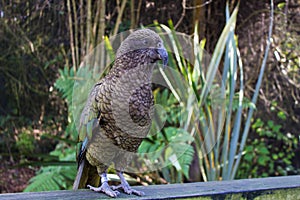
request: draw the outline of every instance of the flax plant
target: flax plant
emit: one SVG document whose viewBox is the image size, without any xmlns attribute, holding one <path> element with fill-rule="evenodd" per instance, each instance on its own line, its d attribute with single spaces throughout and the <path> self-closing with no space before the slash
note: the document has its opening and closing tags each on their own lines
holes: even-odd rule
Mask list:
<svg viewBox="0 0 300 200">
<path fill-rule="evenodd" d="M 244 75 L 241 57 L 238 49 L 237 40 L 234 33 L 238 10 L 238 5 L 233 11 L 230 16 L 228 2 L 226 6 L 226 24 L 221 34 L 208 64 L 206 63 L 208 55 L 204 52 L 205 40 L 199 42 L 197 25 L 194 30 L 193 38 L 190 38 L 193 49 L 185 48 L 181 36 L 176 33 L 172 23 L 169 21 L 169 27 L 160 24 L 158 30 L 162 33 L 166 46 L 169 50 L 170 54 L 170 67 L 179 71 L 180 75 L 171 70 L 160 70 L 169 88 L 181 106 L 182 110 L 182 118 L 180 121 L 180 127 L 194 137 L 194 143 L 196 148 L 195 155 L 200 158 L 198 164 L 204 181 L 223 180 L 234 179 L 243 151 L 248 134 L 252 116 L 254 110 L 257 97 L 266 64 L 267 55 L 269 50 L 270 40 L 272 32 L 273 12 L 273 4 L 271 1 L 271 20 L 266 52 L 252 100 L 249 100 L 244 97 Z M 243 115 L 243 112 L 248 114 Z"/>
</svg>

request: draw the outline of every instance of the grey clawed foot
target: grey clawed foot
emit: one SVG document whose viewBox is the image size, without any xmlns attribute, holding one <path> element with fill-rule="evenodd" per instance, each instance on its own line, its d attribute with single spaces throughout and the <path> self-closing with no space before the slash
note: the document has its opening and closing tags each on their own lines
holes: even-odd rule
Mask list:
<svg viewBox="0 0 300 200">
<path fill-rule="evenodd" d="M 95 187 L 88 185 L 86 186 L 91 190 L 92 190 L 96 192 L 102 192 L 111 197 L 115 197 L 114 198 L 118 196 L 120 193 L 119 191 L 115 191 L 111 189 L 111 187 L 107 184 L 109 183 L 105 182 L 99 187 Z"/>
<path fill-rule="evenodd" d="M 132 194 L 139 196 L 144 196 L 145 194 L 144 192 L 133 189 L 127 184 L 121 184 L 117 186 L 111 186 L 111 189 L 115 191 L 119 189 L 121 189 L 125 192 L 124 193 L 131 195 Z"/>
</svg>

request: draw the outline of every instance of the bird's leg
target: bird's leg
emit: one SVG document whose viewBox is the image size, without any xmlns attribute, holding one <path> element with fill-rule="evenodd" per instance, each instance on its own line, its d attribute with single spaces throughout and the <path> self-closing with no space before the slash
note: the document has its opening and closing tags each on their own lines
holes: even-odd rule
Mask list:
<svg viewBox="0 0 300 200">
<path fill-rule="evenodd" d="M 119 193 L 118 191 L 113 191 L 110 187 L 108 183 L 107 175 L 106 172 L 105 172 L 100 175 L 101 177 L 101 181 L 102 185 L 99 187 L 95 187 L 88 185 L 86 186 L 90 189 L 96 192 L 102 192 L 111 197 L 117 197 Z"/>
<path fill-rule="evenodd" d="M 122 171 L 118 171 L 117 174 L 119 176 L 121 183 L 120 185 L 116 186 L 111 186 L 112 190 L 116 190 L 121 188 L 126 194 L 134 194 L 140 196 L 146 195 L 144 193 L 144 192 L 133 189 L 132 189 L 128 183 L 123 175 L 123 172 Z"/>
</svg>

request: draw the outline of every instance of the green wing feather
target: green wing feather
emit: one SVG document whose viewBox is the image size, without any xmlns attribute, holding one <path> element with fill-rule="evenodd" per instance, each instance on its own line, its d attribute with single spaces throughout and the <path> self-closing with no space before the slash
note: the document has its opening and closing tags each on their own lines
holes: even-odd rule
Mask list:
<svg viewBox="0 0 300 200">
<path fill-rule="evenodd" d="M 86 104 L 82 112 L 80 120 L 79 132 L 78 139 L 80 147 L 77 156 L 77 160 L 79 165 L 82 160 L 89 142 L 92 137 L 93 129 L 97 126 L 99 125 L 100 111 L 97 106 L 96 97 L 97 93 L 101 88 L 102 85 L 101 82 L 96 84 L 90 93 Z"/>
<path fill-rule="evenodd" d="M 99 125 L 100 113 L 101 113 L 98 108 L 96 100 L 96 96 L 102 85 L 99 83 L 94 86 L 94 87 L 90 93 L 86 104 L 82 112 L 80 120 L 79 132 L 78 139 L 78 149 L 77 154 L 78 170 L 76 178 L 73 185 L 73 189 L 85 188 L 88 180 L 97 178 L 97 180 L 92 180 L 95 182 L 99 182 L 99 176 L 95 176 L 94 174 L 97 174 L 96 168 L 92 166 L 86 161 L 85 156 L 87 148 L 92 137 L 93 130 Z"/>
</svg>

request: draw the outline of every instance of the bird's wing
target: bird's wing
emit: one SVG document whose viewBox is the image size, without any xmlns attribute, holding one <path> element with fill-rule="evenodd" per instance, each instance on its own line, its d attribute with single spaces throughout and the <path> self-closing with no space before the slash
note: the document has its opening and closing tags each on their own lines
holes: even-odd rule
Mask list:
<svg viewBox="0 0 300 200">
<path fill-rule="evenodd" d="M 99 183 L 100 178 L 101 177 L 97 176 L 97 172 L 96 168 L 91 166 L 86 160 L 85 157 L 87 148 L 92 137 L 92 134 L 96 127 L 99 127 L 100 113 L 102 112 L 98 109 L 96 98 L 98 93 L 104 85 L 100 82 L 94 86 L 89 95 L 84 108 L 81 114 L 80 121 L 78 139 L 79 142 L 77 148 L 78 149 L 77 154 L 78 169 L 76 177 L 73 185 L 73 189 L 86 188 L 87 183 L 94 185 L 100 184 Z"/>
<path fill-rule="evenodd" d="M 99 90 L 101 90 L 102 85 L 101 81 L 95 85 L 90 93 L 85 106 L 83 110 L 80 118 L 80 122 L 78 140 L 79 141 L 78 146 L 78 152 L 77 157 L 78 167 L 84 158 L 86 150 L 91 139 L 93 131 L 98 125 L 99 127 L 100 115 L 101 111 L 99 109 L 97 105 L 96 96 Z"/>
</svg>

